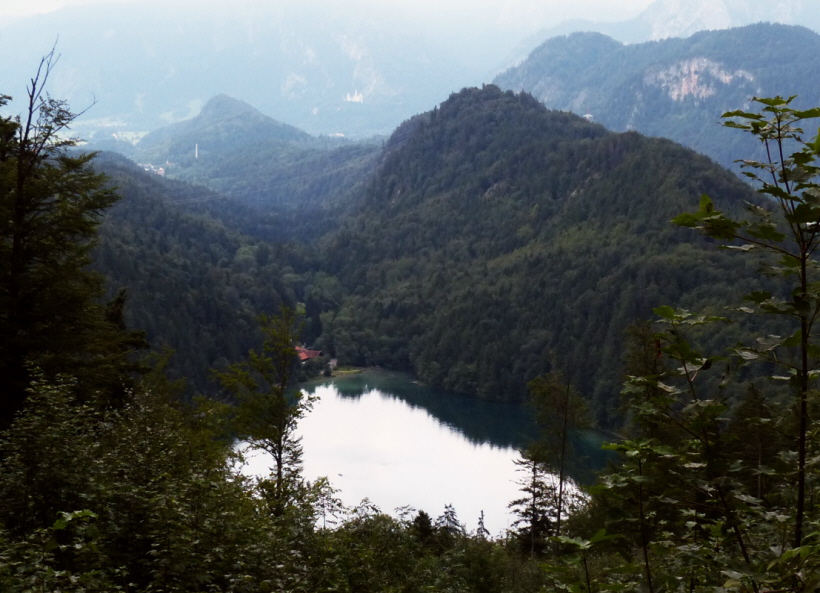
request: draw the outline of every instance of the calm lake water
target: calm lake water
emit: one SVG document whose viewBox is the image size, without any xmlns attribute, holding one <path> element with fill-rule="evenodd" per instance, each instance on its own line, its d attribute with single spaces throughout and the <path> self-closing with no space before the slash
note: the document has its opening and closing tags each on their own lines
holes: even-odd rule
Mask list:
<svg viewBox="0 0 820 593">
<path fill-rule="evenodd" d="M 486 526 L 494 536 L 510 526 L 512 518 L 507 509 L 508 503 L 519 496 L 518 476 L 513 461 L 536 432 L 528 412 L 522 405 L 488 402 L 435 390 L 416 383 L 407 375 L 382 371 L 367 372 L 303 386 L 303 390 L 319 397 L 313 409 L 301 422 L 299 428 L 304 450 L 304 477 L 309 480 L 325 475 L 334 487 L 341 490 L 338 496 L 348 506 L 357 506 L 365 497 L 385 512 L 395 515 L 395 509 L 406 506 L 425 511 L 434 518 L 442 514 L 446 504 L 453 505 L 461 522 L 470 530 L 476 529 L 480 512 L 484 511 Z M 590 481 L 591 469 L 604 463 L 600 445 L 605 438 L 595 433 L 578 435 L 577 449 L 586 462 L 578 463 L 569 471 L 578 481 Z M 270 463 L 260 456 L 251 460 L 247 471 L 257 475 L 266 475 Z"/>
</svg>

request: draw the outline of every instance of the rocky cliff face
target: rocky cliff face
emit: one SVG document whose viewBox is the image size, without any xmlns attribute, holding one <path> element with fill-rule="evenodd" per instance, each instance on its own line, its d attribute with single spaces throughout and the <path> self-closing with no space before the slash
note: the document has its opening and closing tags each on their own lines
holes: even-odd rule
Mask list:
<svg viewBox="0 0 820 593">
<path fill-rule="evenodd" d="M 659 88 L 673 101 L 683 101 L 690 97 L 697 100 L 714 96 L 720 92 L 722 87 L 731 86 L 753 90 L 754 76 L 745 69 L 728 70 L 723 64 L 704 57 L 687 58 L 668 65 L 652 67 L 644 72 L 643 82 L 645 86 Z"/>
</svg>

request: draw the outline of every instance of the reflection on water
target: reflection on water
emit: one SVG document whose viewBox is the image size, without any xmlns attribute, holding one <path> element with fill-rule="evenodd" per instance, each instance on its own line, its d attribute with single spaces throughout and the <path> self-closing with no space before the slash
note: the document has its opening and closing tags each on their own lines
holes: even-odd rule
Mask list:
<svg viewBox="0 0 820 593">
<path fill-rule="evenodd" d="M 537 436 L 537 428 L 527 407 L 521 404 L 495 402 L 451 393 L 420 384 L 407 374 L 378 370 L 369 370 L 363 373 L 334 378 L 331 383 L 342 397 L 355 399 L 372 390 L 378 390 L 383 397 L 399 399 L 412 408 L 422 408 L 436 421 L 455 430 L 468 440 L 479 445 L 488 444 L 496 447 L 520 449 L 528 446 Z M 610 439 L 595 431 L 582 431 L 571 436 L 574 453 L 568 472 L 573 479 L 584 484 L 592 483 L 596 471 L 604 467 L 610 454 L 601 450 L 601 445 Z M 309 384 L 303 390 L 313 392 L 316 386 Z"/>
<path fill-rule="evenodd" d="M 308 385 L 306 389 L 319 397 L 314 409 L 300 422 L 299 433 L 303 437 L 305 477 L 310 480 L 326 475 L 346 505 L 353 506 L 366 497 L 387 513 L 406 505 L 425 511 L 434 518 L 442 513 L 446 504 L 454 505 L 461 521 L 474 531 L 482 509 L 490 532 L 497 535 L 511 524 L 506 504 L 519 496 L 514 461 L 520 449 L 536 432 L 525 408 L 519 405 L 494 403 L 437 391 L 415 383 L 406 375 L 377 371 L 335 379 L 331 382 Z M 593 433 L 580 436 L 578 442 L 581 453 L 599 450 L 601 437 Z M 569 472 L 581 481 L 590 474 L 584 464 Z M 250 469 L 253 473 L 264 474 L 267 463 L 257 458 Z"/>
<path fill-rule="evenodd" d="M 458 395 L 431 388 L 414 381 L 406 374 L 383 371 L 369 371 L 336 379 L 332 383 L 342 396 L 355 399 L 375 388 L 385 396 L 400 399 L 412 408 L 422 408 L 439 422 L 456 430 L 469 440 L 477 444 L 489 443 L 496 446 L 522 448 L 536 435 L 536 429 L 527 410 L 521 405 L 486 401 L 476 398 Z M 313 389 L 309 386 L 306 391 Z"/>
</svg>

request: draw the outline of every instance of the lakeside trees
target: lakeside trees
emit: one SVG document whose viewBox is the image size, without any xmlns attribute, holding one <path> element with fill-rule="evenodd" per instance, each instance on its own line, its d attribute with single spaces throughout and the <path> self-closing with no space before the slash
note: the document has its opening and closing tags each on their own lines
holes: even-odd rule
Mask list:
<svg viewBox="0 0 820 593">
<path fill-rule="evenodd" d="M 302 450 L 300 440 L 295 433 L 298 421 L 311 410 L 313 399 L 298 390 L 289 391 L 299 360 L 295 347 L 301 331 L 301 319 L 294 309 L 282 307 L 276 316 L 261 315 L 259 320 L 264 338 L 261 351 L 251 350 L 246 361 L 235 363 L 227 371 L 214 373 L 217 381 L 235 397 L 236 411 L 232 425 L 238 437 L 247 441 L 249 448 L 267 453 L 274 462 L 270 480 L 262 482 L 262 489 L 267 493 L 273 514 L 282 515 L 301 489 Z"/>
</svg>

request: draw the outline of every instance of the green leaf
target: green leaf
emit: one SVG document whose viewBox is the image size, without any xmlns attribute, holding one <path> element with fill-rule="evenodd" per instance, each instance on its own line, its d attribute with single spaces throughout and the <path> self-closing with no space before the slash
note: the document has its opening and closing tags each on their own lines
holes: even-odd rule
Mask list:
<svg viewBox="0 0 820 593">
<path fill-rule="evenodd" d="M 783 341 L 782 336 L 772 335 L 768 335 L 766 336 L 757 338 L 757 341 L 760 346 L 760 351 L 770 351 L 782 345 Z"/>
<path fill-rule="evenodd" d="M 671 307 L 667 306 L 661 306 L 653 309 L 653 311 L 656 315 L 665 319 L 671 320 L 675 318 L 675 309 Z"/>
<path fill-rule="evenodd" d="M 788 221 L 800 224 L 803 223 L 812 223 L 820 220 L 820 208 L 804 203 L 800 203 L 794 209 L 793 214 L 787 215 L 786 218 Z"/>
<path fill-rule="evenodd" d="M 799 257 L 794 256 L 790 255 L 784 255 L 780 260 L 780 264 L 785 267 L 797 269 L 800 268 L 801 263 Z"/>
<path fill-rule="evenodd" d="M 766 185 L 760 189 L 760 193 L 767 194 L 785 202 L 799 201 L 799 198 L 789 193 L 781 187 L 773 185 Z"/>
<path fill-rule="evenodd" d="M 706 194 L 702 194 L 699 203 L 699 213 L 706 214 L 710 214 L 714 212 L 714 208 L 713 203 L 710 197 Z"/>
<path fill-rule="evenodd" d="M 708 219 L 702 227 L 702 231 L 708 236 L 712 238 L 724 240 L 732 240 L 738 237 L 738 229 L 742 228 L 744 224 L 727 218 L 722 215 L 718 215 Z"/>
<path fill-rule="evenodd" d="M 696 228 L 702 219 L 694 214 L 688 213 L 684 213 L 677 216 L 672 219 L 672 223 L 683 227 L 692 228 Z"/>
<path fill-rule="evenodd" d="M 722 570 L 721 573 L 733 579 L 739 580 L 747 576 L 739 572 L 731 570 Z"/>
<path fill-rule="evenodd" d="M 766 301 L 770 300 L 772 297 L 772 293 L 767 291 L 754 291 L 744 296 L 744 300 L 750 301 L 759 304 Z"/>
<path fill-rule="evenodd" d="M 801 119 L 807 119 L 816 118 L 820 117 L 820 107 L 817 107 L 806 110 L 800 111 L 795 111 L 793 114 L 796 118 Z"/>
<path fill-rule="evenodd" d="M 760 357 L 754 350 L 743 348 L 745 349 L 736 349 L 735 351 L 742 359 L 747 361 L 756 360 Z"/>
<path fill-rule="evenodd" d="M 746 232 L 751 236 L 758 239 L 779 243 L 785 239 L 786 235 L 783 233 L 778 231 L 773 224 L 762 224 L 758 225 L 748 226 Z"/>
<path fill-rule="evenodd" d="M 799 329 L 790 336 L 783 340 L 782 344 L 787 347 L 791 348 L 795 348 L 800 346 L 802 341 L 802 330 Z"/>
<path fill-rule="evenodd" d="M 607 529 L 603 528 L 594 535 L 592 537 L 589 541 L 590 544 L 594 544 L 599 542 L 604 541 L 620 538 L 623 536 L 615 534 L 606 535 L 606 530 Z"/>
<path fill-rule="evenodd" d="M 795 97 L 794 95 L 787 99 L 778 96 L 773 98 L 764 98 L 754 97 L 753 100 L 769 107 L 780 107 L 789 104 Z"/>
<path fill-rule="evenodd" d="M 723 113 L 721 117 L 723 118 L 738 117 L 746 119 L 757 120 L 762 120 L 763 116 L 757 113 L 749 112 L 745 112 L 741 110 L 736 110 Z M 733 122 L 724 122 L 724 125 L 728 125 Z"/>
</svg>

